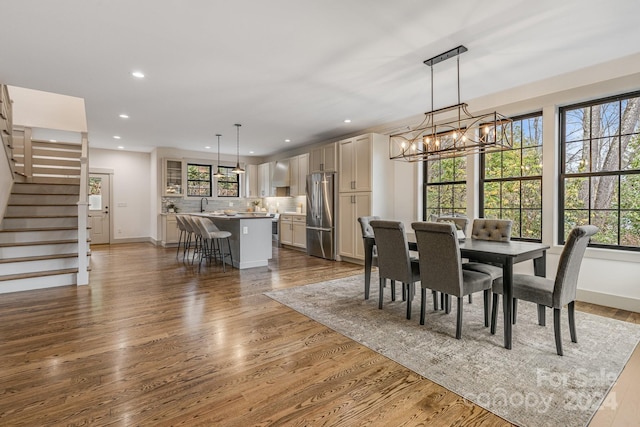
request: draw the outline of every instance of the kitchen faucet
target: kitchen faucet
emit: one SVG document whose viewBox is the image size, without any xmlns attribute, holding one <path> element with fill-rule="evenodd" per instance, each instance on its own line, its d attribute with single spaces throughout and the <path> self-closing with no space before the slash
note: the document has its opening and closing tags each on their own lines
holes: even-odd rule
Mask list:
<svg viewBox="0 0 640 427">
<path fill-rule="evenodd" d="M 204 203 L 205 201 L 208 206 L 208 199 L 204 198 L 202 198 L 201 201 L 201 213 L 204 212 L 205 212 L 203 201 Z"/>
</svg>

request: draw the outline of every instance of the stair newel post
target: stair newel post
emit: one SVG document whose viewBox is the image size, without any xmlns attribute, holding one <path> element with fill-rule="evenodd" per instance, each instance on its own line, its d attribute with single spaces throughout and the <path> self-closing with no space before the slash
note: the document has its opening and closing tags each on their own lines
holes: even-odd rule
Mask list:
<svg viewBox="0 0 640 427">
<path fill-rule="evenodd" d="M 82 132 L 82 153 L 80 159 L 80 186 L 78 208 L 78 262 L 77 285 L 88 285 L 89 281 L 89 274 L 88 270 L 89 266 L 88 248 L 88 236 L 87 232 L 88 218 L 88 179 L 89 175 L 88 162 L 88 137 L 86 132 Z"/>
</svg>

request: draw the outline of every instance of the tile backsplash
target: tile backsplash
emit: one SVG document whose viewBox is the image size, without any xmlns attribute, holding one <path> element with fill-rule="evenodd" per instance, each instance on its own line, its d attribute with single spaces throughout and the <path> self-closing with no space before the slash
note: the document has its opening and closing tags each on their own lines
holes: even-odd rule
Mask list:
<svg viewBox="0 0 640 427">
<path fill-rule="evenodd" d="M 256 198 L 231 198 L 227 199 L 221 198 L 207 198 L 207 203 L 204 204 L 205 212 L 221 211 L 231 209 L 240 212 L 245 212 L 256 207 L 253 202 L 259 201 L 259 208 L 265 208 L 271 213 L 280 212 L 296 212 L 296 208 L 301 208 L 301 212 L 305 214 L 306 208 L 306 200 L 305 196 L 300 196 L 296 197 L 278 197 Z M 172 202 L 180 213 L 200 212 L 201 206 L 201 198 L 162 198 L 162 213 L 167 212 L 167 206 Z"/>
</svg>

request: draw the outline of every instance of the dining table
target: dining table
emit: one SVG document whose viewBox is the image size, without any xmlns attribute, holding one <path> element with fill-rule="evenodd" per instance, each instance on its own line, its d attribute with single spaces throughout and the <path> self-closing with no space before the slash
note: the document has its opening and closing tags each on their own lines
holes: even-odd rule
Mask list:
<svg viewBox="0 0 640 427">
<path fill-rule="evenodd" d="M 459 242 L 461 257 L 473 261 L 490 263 L 500 265 L 503 271 L 503 283 L 504 301 L 503 305 L 504 323 L 504 346 L 507 350 L 512 348 L 513 300 L 513 265 L 528 260 L 533 260 L 534 275 L 544 277 L 546 273 L 546 252 L 549 248 L 547 244 L 524 241 L 515 241 L 503 242 L 474 239 L 465 239 Z M 375 244 L 375 237 L 368 237 L 364 239 L 365 251 L 365 297 L 368 297 L 369 292 L 373 252 Z M 409 250 L 418 251 L 415 234 L 407 232 Z"/>
</svg>

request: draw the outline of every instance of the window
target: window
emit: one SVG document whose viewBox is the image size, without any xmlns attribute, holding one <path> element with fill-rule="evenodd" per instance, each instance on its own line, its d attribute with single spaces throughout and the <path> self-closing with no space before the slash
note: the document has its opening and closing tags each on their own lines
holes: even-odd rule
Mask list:
<svg viewBox="0 0 640 427">
<path fill-rule="evenodd" d="M 559 241 L 564 242 L 571 229 L 577 225 L 592 224 L 598 226 L 600 230 L 591 240 L 592 246 L 621 249 L 640 250 L 640 92 L 564 107 L 560 109 L 561 128 L 560 161 L 560 208 Z"/>
<path fill-rule="evenodd" d="M 212 194 L 211 189 L 211 165 L 187 164 L 187 196 L 211 197 Z"/>
<path fill-rule="evenodd" d="M 542 241 L 542 113 L 513 118 L 513 149 L 483 153 L 480 158 L 480 189 L 480 216 L 486 218 L 511 219 L 513 223 L 512 230 L 512 238 L 521 240 Z"/>
<path fill-rule="evenodd" d="M 239 197 L 239 174 L 233 173 L 233 167 L 219 166 L 217 170 L 225 176 L 217 179 L 217 193 L 218 197 Z"/>
<path fill-rule="evenodd" d="M 424 162 L 424 184 L 425 192 L 424 199 L 423 218 L 426 220 L 431 216 L 451 215 L 455 213 L 462 214 L 466 214 L 467 197 L 466 176 L 467 157 L 456 157 L 454 158 L 435 159 Z"/>
</svg>

